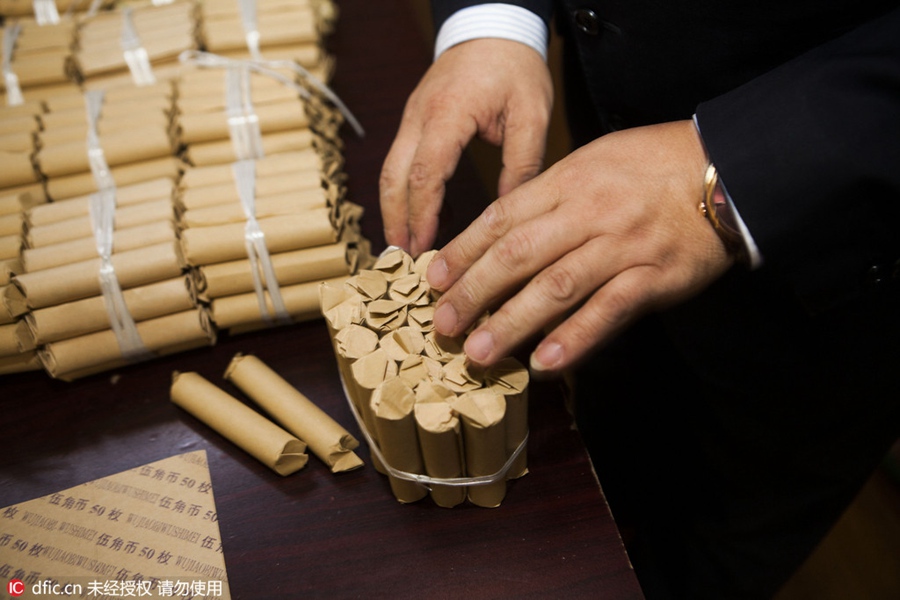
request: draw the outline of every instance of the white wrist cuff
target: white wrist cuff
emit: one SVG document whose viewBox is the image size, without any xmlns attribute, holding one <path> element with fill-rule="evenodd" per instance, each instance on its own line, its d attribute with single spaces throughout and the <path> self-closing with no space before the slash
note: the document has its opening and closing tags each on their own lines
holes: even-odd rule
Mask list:
<svg viewBox="0 0 900 600">
<path fill-rule="evenodd" d="M 438 33 L 435 45 L 435 61 L 446 49 L 463 42 L 483 38 L 492 38 L 505 39 L 520 42 L 534 49 L 546 61 L 549 32 L 547 26 L 541 18 L 529 10 L 521 7 L 502 3 L 489 3 L 461 9 L 450 16 L 443 24 Z"/>
</svg>

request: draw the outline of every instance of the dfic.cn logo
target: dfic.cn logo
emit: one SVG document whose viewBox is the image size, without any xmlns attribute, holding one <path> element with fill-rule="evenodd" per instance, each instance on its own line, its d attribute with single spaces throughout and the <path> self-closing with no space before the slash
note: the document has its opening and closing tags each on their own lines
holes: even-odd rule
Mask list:
<svg viewBox="0 0 900 600">
<path fill-rule="evenodd" d="M 8 593 L 13 597 L 17 597 L 23 594 L 25 590 L 25 585 L 23 581 L 18 579 L 13 579 L 8 582 L 7 589 Z"/>
</svg>

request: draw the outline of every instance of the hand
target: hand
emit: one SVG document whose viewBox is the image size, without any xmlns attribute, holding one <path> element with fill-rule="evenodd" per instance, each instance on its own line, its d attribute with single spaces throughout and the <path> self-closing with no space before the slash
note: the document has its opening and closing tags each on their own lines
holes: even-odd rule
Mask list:
<svg viewBox="0 0 900 600">
<path fill-rule="evenodd" d="M 442 54 L 425 75 L 408 100 L 397 136 L 385 160 L 380 181 L 380 202 L 387 243 L 405 248 L 414 256 L 431 248 L 435 240 L 445 185 L 455 170 L 463 149 L 476 134 L 490 143 L 502 146 L 502 168 L 498 191 L 502 195 L 541 172 L 552 100 L 552 84 L 548 68 L 538 53 L 522 43 L 500 39 L 477 39 L 454 46 Z"/>
<path fill-rule="evenodd" d="M 541 175 L 492 203 L 476 221 L 437 254 L 426 273 L 430 285 L 444 293 L 438 302 L 433 324 L 442 335 L 460 335 L 490 307 L 503 304 L 469 335 L 464 348 L 472 361 L 488 365 L 510 354 L 515 347 L 548 324 L 561 321 L 536 348 L 530 360 L 533 370 L 554 372 L 572 365 L 646 311 L 670 305 L 694 295 L 724 273 L 733 263 L 718 235 L 697 209 L 702 196 L 706 156 L 698 135 L 690 120 L 627 130 L 607 135 L 574 152 Z"/>
</svg>

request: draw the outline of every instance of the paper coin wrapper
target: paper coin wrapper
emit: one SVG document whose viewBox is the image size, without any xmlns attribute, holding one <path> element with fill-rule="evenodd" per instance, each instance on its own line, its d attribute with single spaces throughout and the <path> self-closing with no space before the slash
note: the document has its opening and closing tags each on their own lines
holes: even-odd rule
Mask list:
<svg viewBox="0 0 900 600">
<path fill-rule="evenodd" d="M 318 294 L 349 403 L 371 450 L 373 466 L 387 476 L 393 495 L 401 502 L 414 502 L 429 494 L 438 506 L 453 507 L 467 499 L 476 506 L 497 507 L 506 497 L 507 481 L 527 474 L 528 406 L 527 402 L 528 370 L 511 357 L 486 370 L 471 366 L 462 350 L 464 339 L 443 337 L 434 332 L 432 321 L 436 296 L 423 277 L 433 252 L 414 260 L 400 249 L 390 248 L 368 269 L 363 269 L 340 285 L 323 283 Z"/>
<path fill-rule="evenodd" d="M 277 473 L 284 476 L 300 470 L 307 464 L 306 444 L 196 373 L 174 373 L 171 389 L 171 400 L 176 404 L 213 429 Z"/>
<path fill-rule="evenodd" d="M 11 580 L 18 572 L 26 583 L 24 598 L 41 597 L 40 593 L 32 595 L 34 582 L 51 576 L 61 591 L 68 584 L 80 586 L 81 593 L 71 597 L 115 597 L 172 598 L 174 586 L 197 589 L 200 583 L 206 592 L 203 597 L 210 600 L 225 600 L 231 598 L 214 495 L 205 451 L 201 450 L 167 458 L 44 496 L 0 509 L 0 539 L 4 540 L 0 555 Z M 17 547 L 31 551 L 14 551 Z"/>
<path fill-rule="evenodd" d="M 232 361 L 225 372 L 225 378 L 233 383 L 285 428 L 307 444 L 310 450 L 334 472 L 343 472 L 361 467 L 363 463 L 353 451 L 360 444 L 354 437 L 289 383 L 255 356 L 238 354 Z"/>
</svg>

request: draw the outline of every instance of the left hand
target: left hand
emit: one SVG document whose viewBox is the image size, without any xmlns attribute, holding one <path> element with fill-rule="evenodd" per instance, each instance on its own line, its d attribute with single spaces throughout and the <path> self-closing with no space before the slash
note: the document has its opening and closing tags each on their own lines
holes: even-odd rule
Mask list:
<svg viewBox="0 0 900 600">
<path fill-rule="evenodd" d="M 468 336 L 464 349 L 471 360 L 487 366 L 510 354 L 515 347 L 550 323 L 561 321 L 539 344 L 530 358 L 533 370 L 558 371 L 571 366 L 645 312 L 676 303 L 700 292 L 734 263 L 718 236 L 697 208 L 703 196 L 703 178 L 707 160 L 700 138 L 690 120 L 620 131 L 603 137 L 576 151 L 539 176 L 492 203 L 477 220 L 439 252 L 426 272 L 430 286 L 444 293 L 438 302 L 433 322 L 439 333 L 452 336 L 461 334 L 489 308 L 501 305 Z"/>
</svg>

